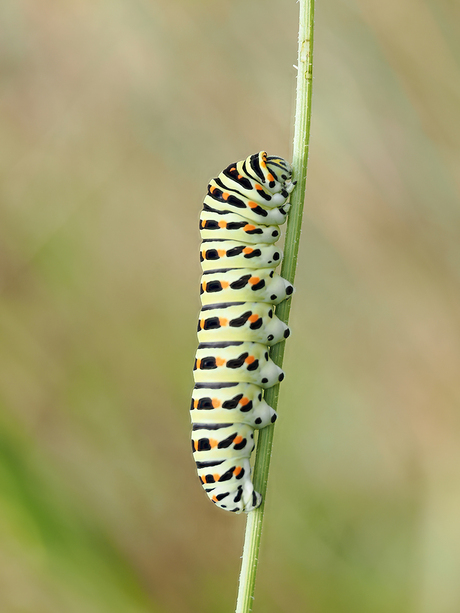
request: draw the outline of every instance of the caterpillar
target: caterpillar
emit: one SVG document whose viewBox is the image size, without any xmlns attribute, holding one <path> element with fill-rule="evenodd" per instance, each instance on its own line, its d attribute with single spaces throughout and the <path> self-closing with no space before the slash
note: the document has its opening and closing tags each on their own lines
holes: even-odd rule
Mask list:
<svg viewBox="0 0 460 613">
<path fill-rule="evenodd" d="M 280 227 L 286 220 L 290 205 L 287 201 L 296 183 L 291 181 L 292 169 L 286 160 L 262 151 L 230 165 L 209 183 L 199 223 L 202 241 L 200 259 L 203 272 L 200 289 L 202 306 L 197 327 L 198 345 L 193 371 L 195 384 L 191 400 L 192 448 L 199 478 L 209 498 L 220 508 L 234 513 L 249 512 L 261 505 L 262 497 L 254 488 L 251 479 L 250 456 L 255 446 L 254 431 L 275 422 L 278 414 L 263 400 L 263 391 L 283 380 L 285 374 L 269 357 L 268 347 L 288 338 L 291 330 L 274 314 L 274 307 L 293 293 L 293 286 L 274 271 L 284 255 L 275 245 L 280 236 Z"/>
</svg>

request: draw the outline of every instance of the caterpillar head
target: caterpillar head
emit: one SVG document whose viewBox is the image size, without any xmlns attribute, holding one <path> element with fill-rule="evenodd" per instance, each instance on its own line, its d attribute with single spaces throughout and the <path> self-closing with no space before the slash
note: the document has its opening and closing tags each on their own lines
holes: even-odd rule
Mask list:
<svg viewBox="0 0 460 613">
<path fill-rule="evenodd" d="M 278 156 L 267 156 L 266 151 L 261 151 L 253 157 L 257 157 L 258 164 L 264 177 L 264 184 L 272 193 L 287 192 L 286 197 L 294 188 L 296 184 L 291 181 L 292 175 L 292 169 L 289 163 L 284 159 Z"/>
<path fill-rule="evenodd" d="M 270 172 L 276 176 L 279 182 L 287 183 L 291 181 L 292 175 L 292 169 L 289 163 L 284 159 L 280 157 L 276 156 L 266 156 L 266 165 Z"/>
</svg>

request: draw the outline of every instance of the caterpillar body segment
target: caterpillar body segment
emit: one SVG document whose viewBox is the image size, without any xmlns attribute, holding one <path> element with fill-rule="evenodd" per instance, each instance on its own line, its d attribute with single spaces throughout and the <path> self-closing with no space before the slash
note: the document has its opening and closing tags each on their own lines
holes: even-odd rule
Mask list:
<svg viewBox="0 0 460 613">
<path fill-rule="evenodd" d="M 201 248 L 200 255 L 201 264 L 203 271 L 213 270 L 217 268 L 221 269 L 230 268 L 274 268 L 281 262 L 283 254 L 281 250 L 273 245 L 269 245 L 262 243 L 247 245 L 243 242 L 228 239 L 224 241 L 220 240 L 214 240 L 204 241 Z"/>
<path fill-rule="evenodd" d="M 247 383 L 210 383 L 197 383 L 192 394 L 191 411 L 192 423 L 202 423 L 244 423 L 258 429 L 262 428 L 276 421 L 277 414 L 263 399 L 262 389 L 255 384 Z"/>
<path fill-rule="evenodd" d="M 204 272 L 201 281 L 201 300 L 203 305 L 213 304 L 218 301 L 227 302 L 249 301 L 254 302 L 267 302 L 271 304 L 278 304 L 293 293 L 294 289 L 292 285 L 271 269 L 233 268 L 235 269 L 209 270 Z"/>
<path fill-rule="evenodd" d="M 279 224 L 285 223 L 290 206 L 288 202 L 282 207 L 272 209 L 262 205 L 254 201 L 238 198 L 232 194 L 228 193 L 220 193 L 220 190 L 214 189 L 204 198 L 204 205 L 209 207 L 210 211 L 217 211 L 238 213 L 246 218 L 250 222 L 262 223 L 266 225 Z"/>
<path fill-rule="evenodd" d="M 240 302 L 242 303 L 213 304 L 204 306 L 200 312 L 197 330 L 199 342 L 226 341 L 235 341 L 240 340 L 256 342 L 271 346 L 286 338 L 291 334 L 287 325 L 280 321 L 278 317 L 274 314 L 274 310 L 271 304 L 263 302 Z"/>
<path fill-rule="evenodd" d="M 274 307 L 293 293 L 294 287 L 274 271 L 282 259 L 282 251 L 274 245 L 280 236 L 280 225 L 286 221 L 290 205 L 287 201 L 296 184 L 291 181 L 292 171 L 287 161 L 277 156 L 269 156 L 263 151 L 230 165 L 209 183 L 200 219 L 200 232 L 203 242 L 199 253 L 203 272 L 200 289 L 202 306 L 197 329 L 199 343 L 193 370 L 195 383 L 190 409 L 192 424 L 192 449 L 199 479 L 209 498 L 220 508 L 236 513 L 249 512 L 261 505 L 261 496 L 254 489 L 251 479 L 250 457 L 254 447 L 254 431 L 275 422 L 277 414 L 264 400 L 262 391 L 284 380 L 284 372 L 269 358 L 269 347 L 287 338 L 291 330 L 274 314 Z"/>
<path fill-rule="evenodd" d="M 196 382 L 244 382 L 253 383 L 263 388 L 271 387 L 284 379 L 284 373 L 269 357 L 267 346 L 259 343 L 245 342 L 240 341 L 236 342 L 220 342 L 200 343 L 197 350 L 194 368 L 194 377 Z"/>
<path fill-rule="evenodd" d="M 240 215 L 235 213 L 210 210 L 204 208 L 200 216 L 200 232 L 202 240 L 224 240 L 233 239 L 250 245 L 259 243 L 272 244 L 279 240 L 281 234 L 279 226 L 276 225 L 268 226 L 264 224 L 257 224 L 249 221 Z"/>
<path fill-rule="evenodd" d="M 247 424 L 217 423 L 203 423 L 193 424 L 192 431 L 192 447 L 194 451 L 194 458 L 196 462 L 205 462 L 208 464 L 227 459 L 230 455 L 233 460 L 238 460 L 248 458 L 254 447 L 254 428 Z M 205 453 L 212 449 L 212 460 L 207 453 Z"/>
<path fill-rule="evenodd" d="M 283 205 L 289 195 L 286 189 L 283 192 L 274 194 L 271 193 L 259 183 L 255 183 L 256 187 L 249 189 L 244 188 L 239 181 L 235 181 L 230 170 L 226 169 L 223 173 L 227 179 L 226 186 L 220 178 L 212 179 L 208 185 L 208 194 L 217 200 L 224 203 L 229 201 L 234 203 L 237 208 L 243 208 L 242 201 L 246 207 L 246 201 L 253 202 L 262 206 L 266 209 L 272 209 Z M 245 184 L 251 184 L 249 179 L 245 178 Z"/>
</svg>

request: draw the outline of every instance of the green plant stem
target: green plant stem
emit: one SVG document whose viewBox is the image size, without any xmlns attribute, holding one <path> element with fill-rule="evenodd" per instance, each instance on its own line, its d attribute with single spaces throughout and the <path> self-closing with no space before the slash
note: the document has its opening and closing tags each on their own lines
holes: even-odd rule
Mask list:
<svg viewBox="0 0 460 613">
<path fill-rule="evenodd" d="M 295 122 L 292 165 L 294 179 L 298 182 L 291 196 L 291 208 L 287 225 L 284 253 L 281 275 L 290 282 L 294 283 L 300 237 L 305 193 L 310 130 L 312 83 L 313 35 L 314 23 L 314 0 L 299 0 L 300 10 L 299 20 L 298 65 Z M 261 506 L 248 514 L 247 520 L 237 603 L 236 613 L 248 613 L 252 610 L 265 501 L 274 430 L 274 426 L 268 426 L 259 432 L 253 477 L 254 488 L 262 494 L 263 500 Z M 285 342 L 280 342 L 271 349 L 270 357 L 278 366 L 282 366 L 285 346 Z M 279 384 L 265 391 L 265 401 L 276 410 L 278 404 Z M 283 322 L 288 323 L 291 300 L 285 300 L 276 309 L 276 314 Z"/>
</svg>

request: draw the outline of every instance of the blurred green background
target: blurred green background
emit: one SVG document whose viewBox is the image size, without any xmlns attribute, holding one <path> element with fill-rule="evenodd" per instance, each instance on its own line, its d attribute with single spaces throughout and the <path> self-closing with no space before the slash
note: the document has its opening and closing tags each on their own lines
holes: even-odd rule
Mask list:
<svg viewBox="0 0 460 613">
<path fill-rule="evenodd" d="M 261 149 L 290 158 L 293 123 L 298 4 L 271 0 L 40 0 L 3 0 L 0 6 L 0 134 L 1 215 L 0 232 L 0 612 L 9 613 L 225 613 L 233 611 L 245 520 L 213 508 L 199 486 L 190 452 L 188 412 L 199 305 L 198 218 L 207 181 L 229 163 Z M 460 220 L 460 3 L 450 0 L 317 0 L 314 101 L 307 202 L 285 368 L 275 440 L 254 613 L 459 613 L 460 603 L 459 224 Z"/>
</svg>

